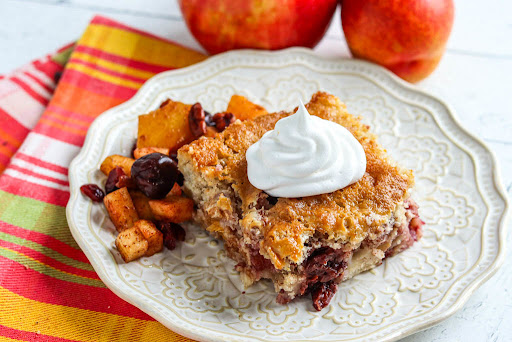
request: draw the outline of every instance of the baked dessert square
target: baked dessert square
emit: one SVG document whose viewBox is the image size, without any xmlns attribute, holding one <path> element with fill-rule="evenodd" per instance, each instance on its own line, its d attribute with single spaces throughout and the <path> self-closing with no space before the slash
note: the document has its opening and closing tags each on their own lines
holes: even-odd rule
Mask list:
<svg viewBox="0 0 512 342">
<path fill-rule="evenodd" d="M 423 223 L 418 216 L 418 207 L 409 195 L 414 182 L 412 171 L 398 166 L 377 142 L 377 137 L 356 117 L 348 113 L 345 105 L 335 96 L 318 91 L 306 106 L 308 113 L 344 126 L 362 145 L 366 158 L 366 171 L 360 180 L 340 190 L 324 194 L 299 198 L 276 198 L 253 186 L 248 180 L 246 150 L 275 126 L 276 122 L 293 113 L 281 112 L 260 116 L 252 120 L 235 121 L 224 131 L 213 137 L 202 137 L 178 150 L 179 169 L 184 176 L 184 191 L 195 201 L 197 208 L 194 220 L 216 237 L 223 240 L 228 255 L 237 262 L 236 266 L 246 287 L 261 279 L 271 279 L 277 293 L 277 302 L 284 304 L 297 297 L 311 294 L 315 309 L 320 310 L 328 304 L 341 282 L 381 264 L 383 260 L 408 248 L 421 237 Z"/>
</svg>

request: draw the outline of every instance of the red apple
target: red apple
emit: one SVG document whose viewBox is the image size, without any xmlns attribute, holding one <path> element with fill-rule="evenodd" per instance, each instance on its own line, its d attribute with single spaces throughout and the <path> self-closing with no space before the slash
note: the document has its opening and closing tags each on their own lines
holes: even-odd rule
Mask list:
<svg viewBox="0 0 512 342">
<path fill-rule="evenodd" d="M 416 82 L 428 76 L 437 66 L 445 50 L 445 46 L 452 28 L 454 13 L 453 0 L 341 0 L 342 7 L 341 14 L 343 30 L 349 47 L 354 57 L 366 59 L 381 64 L 405 80 L 412 82 Z"/>
<path fill-rule="evenodd" d="M 229 50 L 244 48 L 267 49 L 273 50 L 294 46 L 314 47 L 321 39 L 327 29 L 336 8 L 337 0 L 179 0 L 180 7 L 188 27 L 193 35 L 208 52 L 214 54 Z"/>
</svg>

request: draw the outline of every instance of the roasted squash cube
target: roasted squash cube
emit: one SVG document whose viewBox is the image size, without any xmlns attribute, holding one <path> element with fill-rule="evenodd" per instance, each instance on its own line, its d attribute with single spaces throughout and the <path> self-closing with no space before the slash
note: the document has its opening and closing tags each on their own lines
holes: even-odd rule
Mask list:
<svg viewBox="0 0 512 342">
<path fill-rule="evenodd" d="M 183 103 L 171 100 L 161 108 L 155 110 L 147 114 L 139 116 L 138 127 L 138 133 L 137 148 L 151 147 L 166 148 L 173 152 L 177 151 L 178 148 L 194 140 L 194 136 L 190 130 L 188 117 L 191 106 Z"/>
<path fill-rule="evenodd" d="M 267 110 L 263 107 L 259 105 L 255 104 L 250 101 L 245 97 L 240 95 L 233 95 L 230 100 L 226 112 L 232 113 L 236 118 L 242 120 L 242 121 L 252 119 L 259 116 L 268 114 Z"/>
<path fill-rule="evenodd" d="M 107 177 L 112 169 L 113 170 L 116 167 L 121 167 L 126 175 L 130 178 L 131 172 L 131 168 L 135 160 L 131 158 L 119 155 L 112 155 L 105 158 L 101 165 L 100 169 Z"/>
</svg>

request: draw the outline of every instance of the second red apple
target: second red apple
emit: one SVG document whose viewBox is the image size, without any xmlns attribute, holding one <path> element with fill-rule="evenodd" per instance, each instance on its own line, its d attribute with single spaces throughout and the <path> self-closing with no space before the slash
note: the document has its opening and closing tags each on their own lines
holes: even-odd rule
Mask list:
<svg viewBox="0 0 512 342">
<path fill-rule="evenodd" d="M 180 7 L 187 25 L 193 35 L 208 52 L 214 54 L 233 49 L 249 48 L 274 50 L 294 46 L 314 47 L 321 40 L 329 25 L 337 5 L 337 0 L 191 0 L 179 0 Z"/>
<path fill-rule="evenodd" d="M 412 82 L 418 81 L 429 75 L 437 66 L 445 50 L 445 46 L 453 24 L 454 10 L 453 0 L 341 0 L 342 7 L 341 12 L 343 28 L 348 45 L 354 57 L 363 58 L 383 65 L 405 80 Z"/>
</svg>

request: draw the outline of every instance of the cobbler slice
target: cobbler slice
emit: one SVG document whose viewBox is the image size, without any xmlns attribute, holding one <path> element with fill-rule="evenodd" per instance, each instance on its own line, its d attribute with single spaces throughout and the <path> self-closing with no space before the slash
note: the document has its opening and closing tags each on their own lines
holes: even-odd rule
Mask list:
<svg viewBox="0 0 512 342">
<path fill-rule="evenodd" d="M 331 193 L 301 198 L 275 198 L 252 186 L 247 176 L 246 150 L 276 124 L 278 120 L 292 114 L 283 112 L 261 116 L 244 122 L 236 121 L 223 132 L 213 137 L 203 137 L 183 147 L 178 151 L 179 167 L 184 176 L 184 190 L 197 204 L 196 221 L 212 234 L 224 241 L 228 255 L 238 263 L 236 267 L 246 287 L 263 278 L 272 279 L 277 293 L 277 302 L 284 304 L 299 296 L 311 294 L 314 307 L 319 310 L 328 305 L 340 282 L 381 264 L 382 260 L 405 250 L 421 237 L 423 223 L 418 216 L 418 207 L 408 194 L 414 182 L 412 171 L 398 166 L 377 142 L 376 137 L 359 119 L 348 113 L 344 104 L 334 96 L 320 92 L 315 94 L 306 106 L 310 114 L 338 123 L 348 129 L 363 146 L 367 161 L 366 173 L 359 181 L 343 189 Z"/>
</svg>

